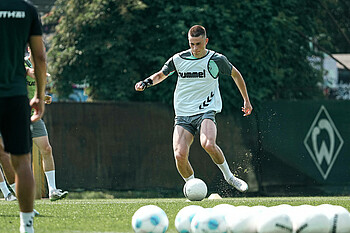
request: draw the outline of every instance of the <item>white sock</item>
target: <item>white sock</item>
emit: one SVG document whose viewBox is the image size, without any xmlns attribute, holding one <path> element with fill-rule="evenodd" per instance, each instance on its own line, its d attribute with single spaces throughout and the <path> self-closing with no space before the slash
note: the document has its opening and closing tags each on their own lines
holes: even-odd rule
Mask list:
<svg viewBox="0 0 350 233">
<path fill-rule="evenodd" d="M 45 172 L 45 173 L 47 180 L 49 191 L 49 193 L 51 193 L 53 189 L 54 190 L 56 189 L 55 176 L 55 170 L 51 170 L 53 171 L 49 171 Z"/>
<path fill-rule="evenodd" d="M 184 176 L 183 178 L 185 181 L 186 182 L 190 180 L 191 179 L 195 178 L 193 173 L 192 175 L 186 178 Z"/>
<path fill-rule="evenodd" d="M 14 184 L 10 184 L 10 186 L 14 193 L 16 194 L 16 183 L 12 183 Z"/>
<path fill-rule="evenodd" d="M 220 169 L 224 176 L 225 180 L 227 180 L 233 176 L 233 175 L 229 168 L 227 161 L 225 159 L 224 163 L 220 164 L 216 164 Z"/>
<path fill-rule="evenodd" d="M 34 221 L 34 213 L 32 212 L 27 213 L 21 212 L 20 213 L 20 230 L 21 232 L 34 233 L 33 223 Z"/>
<path fill-rule="evenodd" d="M 10 192 L 7 186 L 5 181 L 1 182 L 0 183 L 0 187 L 2 194 L 3 192 L 4 198 L 7 197 Z"/>
</svg>

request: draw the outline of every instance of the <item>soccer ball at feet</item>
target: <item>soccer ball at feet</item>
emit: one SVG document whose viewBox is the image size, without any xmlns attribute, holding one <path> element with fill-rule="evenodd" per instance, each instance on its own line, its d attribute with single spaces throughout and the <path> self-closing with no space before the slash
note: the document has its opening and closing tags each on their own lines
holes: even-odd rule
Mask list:
<svg viewBox="0 0 350 233">
<path fill-rule="evenodd" d="M 204 199 L 206 197 L 207 193 L 207 187 L 205 183 L 205 182 L 200 179 L 196 178 L 193 178 L 186 182 L 183 189 L 184 196 L 190 200 L 191 201 L 200 201 Z"/>
</svg>

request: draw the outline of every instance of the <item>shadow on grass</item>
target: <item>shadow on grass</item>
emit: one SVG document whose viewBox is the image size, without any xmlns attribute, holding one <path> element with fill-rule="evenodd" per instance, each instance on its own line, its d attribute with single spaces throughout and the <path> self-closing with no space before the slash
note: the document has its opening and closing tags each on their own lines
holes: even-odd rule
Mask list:
<svg viewBox="0 0 350 233">
<path fill-rule="evenodd" d="M 14 215 L 5 215 L 1 214 L 0 217 L 2 218 L 3 217 L 7 218 L 5 217 L 11 218 L 16 217 L 16 219 L 19 215 L 18 214 Z"/>
<path fill-rule="evenodd" d="M 180 198 L 184 197 L 182 191 L 177 192 L 173 190 L 169 191 L 169 190 L 158 189 L 160 190 L 149 191 L 151 190 L 139 191 L 103 191 L 105 190 L 98 191 L 94 191 L 76 190 L 70 191 L 68 197 L 67 195 L 67 199 L 103 199 L 126 198 L 133 198 L 131 199 L 138 198 Z"/>
</svg>

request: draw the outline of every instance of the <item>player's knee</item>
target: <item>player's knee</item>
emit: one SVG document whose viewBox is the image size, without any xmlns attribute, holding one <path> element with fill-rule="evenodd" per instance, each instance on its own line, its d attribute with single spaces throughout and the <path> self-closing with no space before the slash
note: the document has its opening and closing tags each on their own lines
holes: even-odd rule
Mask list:
<svg viewBox="0 0 350 233">
<path fill-rule="evenodd" d="M 5 152 L 0 150 L 0 159 L 4 158 L 6 155 L 6 153 Z"/>
<path fill-rule="evenodd" d="M 40 152 L 44 155 L 51 155 L 52 153 L 52 149 L 51 145 L 47 144 L 49 145 L 47 145 L 42 148 L 41 148 Z"/>
<path fill-rule="evenodd" d="M 214 151 L 216 147 L 215 141 L 206 139 L 207 140 L 202 140 L 201 143 L 202 148 L 206 150 L 207 151 Z"/>
<path fill-rule="evenodd" d="M 23 172 L 28 171 L 28 168 L 31 169 L 31 158 L 30 154 L 25 154 L 23 155 L 15 155 L 11 157 L 11 162 L 14 169 L 17 174 L 21 171 Z"/>
<path fill-rule="evenodd" d="M 10 159 L 10 154 L 6 153 L 4 150 L 0 150 L 0 162 L 2 163 L 4 161 L 9 161 Z"/>
<path fill-rule="evenodd" d="M 186 162 L 187 160 L 187 154 L 185 150 L 176 150 L 175 149 L 174 154 L 176 161 L 181 163 L 182 162 Z"/>
</svg>

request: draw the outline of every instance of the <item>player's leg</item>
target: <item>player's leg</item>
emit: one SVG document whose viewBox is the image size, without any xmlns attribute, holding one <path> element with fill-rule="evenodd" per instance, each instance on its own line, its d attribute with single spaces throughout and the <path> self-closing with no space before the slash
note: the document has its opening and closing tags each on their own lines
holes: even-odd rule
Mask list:
<svg viewBox="0 0 350 233">
<path fill-rule="evenodd" d="M 173 135 L 173 148 L 176 165 L 178 171 L 185 181 L 194 177 L 194 172 L 190 163 L 188 159 L 190 147 L 193 141 L 194 136 L 188 131 L 186 130 L 182 127 L 178 125 L 175 125 Z"/>
<path fill-rule="evenodd" d="M 42 157 L 43 167 L 44 171 L 50 171 L 55 170 L 55 167 L 54 160 L 52 152 L 52 148 L 49 142 L 48 136 L 43 136 L 39 137 L 33 137 L 33 141 L 36 146 L 37 146 Z"/>
<path fill-rule="evenodd" d="M 8 187 L 4 177 L 2 169 L 0 169 L 0 189 L 3 194 L 5 200 L 8 201 L 13 201 L 17 200 L 16 196 L 13 194 L 11 192 Z"/>
<path fill-rule="evenodd" d="M 20 211 L 20 228 L 21 232 L 33 232 L 34 211 L 33 213 L 35 190 L 35 183 L 31 168 L 31 156 L 28 152 L 28 154 L 16 155 L 11 155 L 11 160 L 15 171 L 16 191 L 17 198 L 19 203 Z"/>
<path fill-rule="evenodd" d="M 16 183 L 16 194 L 18 198 L 21 212 L 32 212 L 33 210 L 34 201 L 35 185 L 33 176 L 31 168 L 31 157 L 29 153 L 28 154 L 16 155 L 11 155 L 11 159 L 14 169 L 16 173 L 15 177 Z"/>
<path fill-rule="evenodd" d="M 212 120 L 208 119 L 204 119 L 201 124 L 200 137 L 200 141 L 201 145 L 210 156 L 215 164 L 220 164 L 224 163 L 225 159 L 224 155 L 222 151 L 216 143 L 217 131 L 216 125 Z"/>
<path fill-rule="evenodd" d="M 34 144 L 37 146 L 42 156 L 42 160 L 44 172 L 46 177 L 49 190 L 49 197 L 51 201 L 55 201 L 64 198 L 68 195 L 68 192 L 56 188 L 55 165 L 51 146 L 49 140 L 47 130 L 45 124 L 43 120 L 39 120 L 39 121 L 32 123 L 32 135 Z"/>
<path fill-rule="evenodd" d="M 0 140 L 0 152 L 1 162 L 3 170 L 3 172 L 6 177 L 6 179 L 11 188 L 14 193 L 16 193 L 15 173 L 14 169 L 11 162 L 11 158 L 9 153 L 6 153 L 4 149 L 2 140 Z M 11 193 L 7 196 L 9 197 L 4 199 L 10 201 L 14 200 L 17 200 L 16 196 Z M 38 216 L 40 213 L 34 209 L 33 209 L 35 216 Z"/>
<path fill-rule="evenodd" d="M 55 201 L 59 199 L 65 198 L 68 194 L 68 192 L 56 188 L 55 166 L 54 161 L 52 150 L 52 148 L 49 142 L 48 136 L 46 135 L 47 136 L 34 137 L 33 140 L 34 144 L 38 147 L 39 151 L 42 156 L 43 167 L 44 171 L 46 177 L 49 190 L 49 197 L 51 201 Z"/>
<path fill-rule="evenodd" d="M 2 135 L 5 151 L 11 154 L 11 163 L 15 171 L 16 193 L 19 205 L 20 213 L 20 232 L 34 232 L 33 223 L 34 214 L 33 209 L 34 204 L 35 184 L 33 174 L 31 168 L 31 158 L 30 154 L 32 143 L 30 129 L 30 115 L 31 111 L 28 98 L 25 96 L 15 96 L 17 97 L 0 98 L 0 130 Z"/>
<path fill-rule="evenodd" d="M 10 185 L 12 187 L 15 182 L 15 173 L 11 163 L 10 153 L 5 152 L 3 144 L 2 137 L 0 137 L 0 162 L 2 166 L 3 171 L 7 181 Z"/>
<path fill-rule="evenodd" d="M 6 201 L 12 201 L 16 200 L 16 197 L 12 194 L 7 186 L 7 184 L 4 178 L 3 173 L 1 168 L 0 170 L 0 189 L 3 194 L 4 197 Z"/>
<path fill-rule="evenodd" d="M 200 135 L 200 142 L 205 151 L 209 154 L 213 161 L 219 168 L 222 172 L 226 181 L 231 185 L 235 187 L 238 191 L 244 192 L 248 189 L 248 185 L 244 181 L 240 179 L 235 177 L 230 170 L 228 164 L 222 151 L 220 147 L 216 144 L 217 130 L 216 124 L 214 123 L 212 119 L 204 119 L 201 124 Z"/>
</svg>

